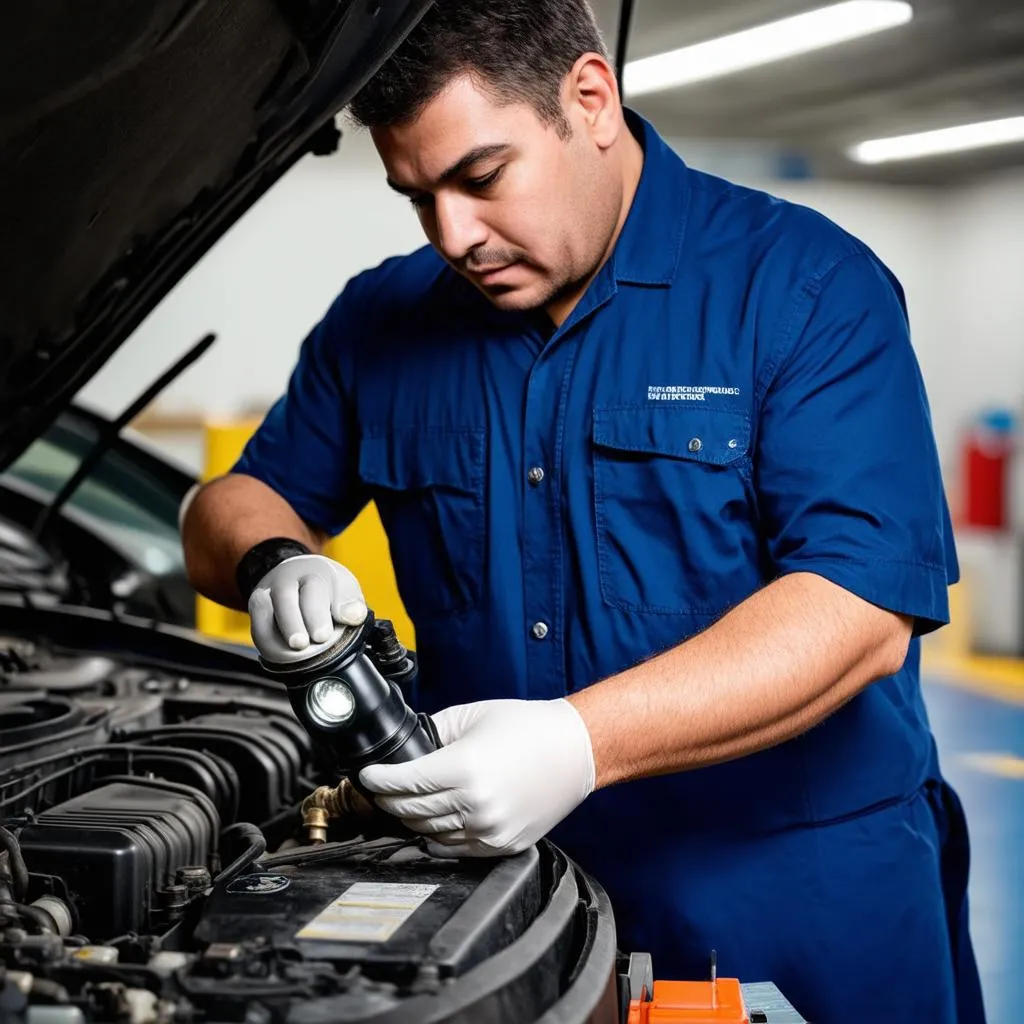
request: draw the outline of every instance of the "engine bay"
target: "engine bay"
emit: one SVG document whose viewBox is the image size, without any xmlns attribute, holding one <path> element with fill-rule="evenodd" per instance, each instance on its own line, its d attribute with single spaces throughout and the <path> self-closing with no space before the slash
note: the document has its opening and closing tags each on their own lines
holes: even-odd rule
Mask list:
<svg viewBox="0 0 1024 1024">
<path fill-rule="evenodd" d="M 314 743 L 293 714 L 283 688 L 239 656 L 237 671 L 202 667 L 202 649 L 186 664 L 164 657 L 137 658 L 92 644 L 83 650 L 17 631 L 0 640 L 0 1020 L 30 1023 L 145 1022 L 533 1021 L 555 1012 L 558 1020 L 620 1020 L 622 997 L 610 908 L 602 890 L 549 843 L 499 860 L 440 860 L 384 814 L 332 817 L 323 842 L 311 842 L 301 812 L 311 795 L 338 782 L 329 754 Z M 110 623 L 98 623 L 92 634 L 99 639 Z M 91 631 L 78 621 L 80 638 Z"/>
</svg>

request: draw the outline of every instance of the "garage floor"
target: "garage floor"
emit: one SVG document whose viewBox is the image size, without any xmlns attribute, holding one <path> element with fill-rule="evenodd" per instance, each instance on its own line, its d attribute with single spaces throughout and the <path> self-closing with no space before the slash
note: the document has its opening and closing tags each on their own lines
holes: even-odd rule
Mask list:
<svg viewBox="0 0 1024 1024">
<path fill-rule="evenodd" d="M 934 666 L 926 672 L 925 695 L 940 750 L 944 772 L 958 792 L 965 806 L 972 842 L 971 911 L 972 934 L 980 968 L 989 1024 L 1017 1021 L 1024 999 L 1024 662 L 983 663 L 966 659 L 954 665 Z"/>
</svg>

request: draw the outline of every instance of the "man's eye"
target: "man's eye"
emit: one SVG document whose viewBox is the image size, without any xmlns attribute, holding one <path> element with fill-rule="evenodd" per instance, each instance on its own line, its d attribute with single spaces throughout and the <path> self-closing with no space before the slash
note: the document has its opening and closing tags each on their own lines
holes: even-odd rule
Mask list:
<svg viewBox="0 0 1024 1024">
<path fill-rule="evenodd" d="M 466 183 L 469 188 L 475 191 L 481 191 L 495 184 L 500 177 L 504 168 L 499 167 L 483 177 L 467 179 Z"/>
<path fill-rule="evenodd" d="M 465 179 L 464 184 L 466 189 L 475 192 L 482 192 L 495 184 L 501 176 L 504 170 L 504 166 L 500 166 L 493 171 L 481 177 Z M 409 195 L 409 201 L 416 210 L 421 212 L 433 205 L 434 197 L 429 193 Z"/>
</svg>

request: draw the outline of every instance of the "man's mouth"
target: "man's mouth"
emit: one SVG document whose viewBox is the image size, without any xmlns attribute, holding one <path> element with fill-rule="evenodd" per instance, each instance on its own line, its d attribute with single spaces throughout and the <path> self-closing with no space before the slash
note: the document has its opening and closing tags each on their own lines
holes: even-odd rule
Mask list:
<svg viewBox="0 0 1024 1024">
<path fill-rule="evenodd" d="M 477 279 L 483 284 L 487 284 L 493 282 L 502 275 L 517 265 L 516 263 L 510 263 L 505 265 L 483 268 L 469 268 L 470 275 Z"/>
</svg>

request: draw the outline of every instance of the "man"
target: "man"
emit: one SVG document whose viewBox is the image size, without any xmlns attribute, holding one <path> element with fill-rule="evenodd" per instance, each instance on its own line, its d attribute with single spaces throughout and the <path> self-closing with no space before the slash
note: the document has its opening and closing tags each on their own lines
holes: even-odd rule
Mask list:
<svg viewBox="0 0 1024 1024">
<path fill-rule="evenodd" d="M 865 246 L 816 214 L 687 168 L 643 120 L 623 108 L 586 0 L 441 0 L 351 107 L 370 130 L 392 187 L 411 201 L 431 246 L 354 278 L 306 341 L 286 394 L 272 409 L 232 474 L 205 487 L 188 510 L 183 529 L 191 579 L 209 597 L 251 610 L 254 641 L 269 659 L 286 660 L 328 641 L 337 623 L 358 623 L 367 612 L 352 574 L 316 552 L 374 498 L 387 531 L 402 596 L 416 626 L 421 672 L 417 705 L 435 714 L 445 748 L 407 765 L 366 768 L 361 778 L 381 804 L 451 856 L 518 852 L 548 832 L 609 890 L 623 949 L 651 951 L 658 976 L 702 976 L 712 946 L 730 974 L 775 980 L 810 1020 L 976 1022 L 984 1019 L 966 918 L 967 834 L 958 801 L 942 780 L 918 685 L 919 636 L 943 623 L 956 563 L 926 402 L 897 281 Z"/>
</svg>

